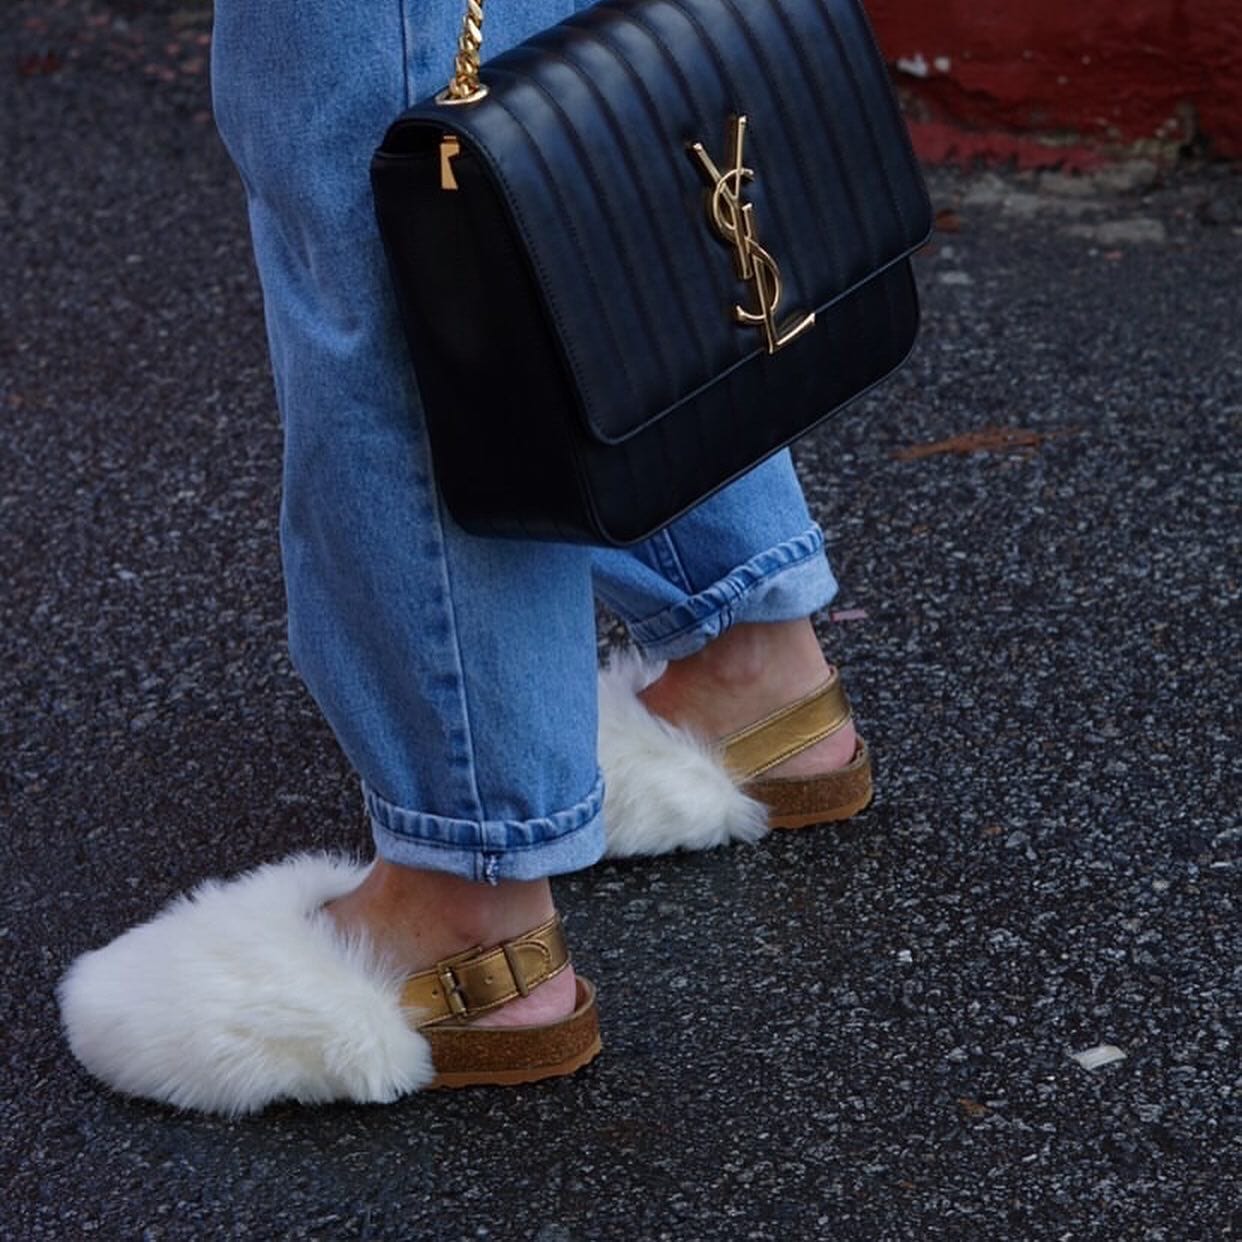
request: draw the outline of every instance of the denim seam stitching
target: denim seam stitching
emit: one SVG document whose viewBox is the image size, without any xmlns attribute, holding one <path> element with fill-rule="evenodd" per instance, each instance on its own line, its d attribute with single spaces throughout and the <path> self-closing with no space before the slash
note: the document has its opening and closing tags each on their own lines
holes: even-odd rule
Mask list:
<svg viewBox="0 0 1242 1242">
<path fill-rule="evenodd" d="M 606 585 L 596 585 L 596 593 L 629 627 L 642 628 L 652 620 L 676 608 L 688 606 L 689 600 L 697 596 L 707 595 L 718 588 L 731 589 L 723 587 L 731 575 L 727 575 L 711 586 L 686 599 L 667 606 L 645 618 L 640 618 L 607 591 Z M 802 534 L 785 541 L 779 547 L 796 542 L 807 536 L 818 535 L 817 542 L 808 552 L 796 555 L 793 559 L 764 572 L 756 583 L 768 580 L 787 569 L 795 567 L 825 549 L 826 541 L 818 527 L 813 527 Z M 667 636 L 671 638 L 680 636 L 696 626 L 697 622 L 693 622 Z"/>
<path fill-rule="evenodd" d="M 474 799 L 474 808 L 478 813 L 476 817 L 480 824 L 487 820 L 478 783 L 478 766 L 468 693 L 457 624 L 452 585 L 452 575 L 448 543 L 444 534 L 444 521 L 442 511 L 442 500 L 436 488 L 436 504 L 431 506 L 442 551 L 441 561 L 444 576 L 447 581 L 446 606 L 451 622 L 451 641 L 456 663 L 456 669 L 459 679 L 459 699 L 467 736 L 470 771 L 469 777 Z M 478 846 L 483 849 L 484 843 L 480 832 Z"/>
<path fill-rule="evenodd" d="M 502 855 L 513 854 L 548 848 L 591 826 L 595 817 L 557 837 L 545 841 L 500 847 L 464 846 L 413 836 L 408 836 L 391 830 L 379 829 L 403 843 L 416 845 L 419 849 L 443 850 L 465 855 Z"/>
<path fill-rule="evenodd" d="M 402 91 L 403 107 L 408 109 L 411 104 L 410 77 L 410 67 L 411 51 L 409 38 L 408 17 L 405 0 L 397 0 L 397 8 L 401 34 L 402 76 Z"/>
<path fill-rule="evenodd" d="M 682 588 L 691 594 L 695 594 L 693 584 L 685 567 L 684 562 L 680 555 L 672 530 L 667 527 L 661 534 L 670 553 L 675 570 L 680 575 Z"/>
<path fill-rule="evenodd" d="M 718 614 L 725 612 L 742 597 L 744 593 L 786 571 L 797 567 L 810 560 L 822 551 L 823 543 L 768 571 L 761 573 L 753 583 L 745 587 L 736 583 L 727 583 L 726 577 L 698 595 L 705 596 L 717 591 L 725 593 L 719 604 L 706 613 L 683 626 L 659 636 L 658 642 L 666 642 L 679 637 L 701 627 L 704 620 L 714 612 Z M 688 600 L 664 610 L 685 606 Z M 636 623 L 635 628 L 641 628 L 650 622 Z"/>
<path fill-rule="evenodd" d="M 368 790 L 364 798 L 368 818 L 374 828 L 404 842 L 415 843 L 422 847 L 477 854 L 521 852 L 543 848 L 562 841 L 594 824 L 603 815 L 603 796 L 593 800 L 590 794 L 582 800 L 586 805 L 584 816 L 580 821 L 538 841 L 493 847 L 482 844 L 466 845 L 407 832 L 385 821 L 389 808 L 399 812 L 403 810 L 372 790 Z M 598 773 L 596 783 L 592 788 L 591 794 L 601 785 Z"/>
<path fill-rule="evenodd" d="M 594 816 L 564 833 L 544 841 L 505 846 L 459 845 L 413 836 L 408 836 L 380 826 L 380 830 L 404 843 L 416 844 L 420 849 L 429 849 L 451 851 L 458 854 L 483 856 L 494 855 L 504 856 L 546 849 L 592 827 L 599 816 L 598 812 Z"/>
<path fill-rule="evenodd" d="M 442 848 L 457 849 L 485 849 L 489 847 L 465 845 L 420 835 L 403 829 L 387 822 L 368 807 L 368 817 L 380 830 L 409 841 L 413 841 Z M 572 824 L 539 841 L 511 846 L 516 849 L 537 848 L 543 844 L 560 839 L 577 831 L 597 818 L 602 810 L 602 803 L 587 814 L 580 822 Z"/>
</svg>

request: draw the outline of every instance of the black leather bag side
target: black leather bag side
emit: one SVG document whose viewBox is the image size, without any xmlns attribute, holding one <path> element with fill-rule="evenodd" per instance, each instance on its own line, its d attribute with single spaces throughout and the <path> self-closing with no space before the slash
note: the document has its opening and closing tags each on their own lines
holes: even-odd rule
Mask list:
<svg viewBox="0 0 1242 1242">
<path fill-rule="evenodd" d="M 483 168 L 465 152 L 454 161 L 459 193 L 440 193 L 438 154 L 429 134 L 424 147 L 377 154 L 372 171 L 383 234 L 395 271 L 403 321 L 426 411 L 439 484 L 456 521 L 476 534 L 626 545 L 646 537 L 854 400 L 902 363 L 917 334 L 917 297 L 907 262 L 894 266 L 823 312 L 812 331 L 779 354 L 735 371 L 620 445 L 603 444 L 587 433 L 569 375 L 518 238 Z"/>
<path fill-rule="evenodd" d="M 858 0 L 605 0 L 483 66 L 488 93 L 481 103 L 452 108 L 424 100 L 394 121 L 373 164 L 374 194 L 429 424 L 438 479 L 457 521 L 477 533 L 628 544 L 647 536 L 866 392 L 903 362 L 917 333 L 918 306 L 908 257 L 929 232 L 931 208 Z M 729 192 L 744 200 L 785 279 L 780 316 L 816 310 L 815 326 L 772 355 L 733 308 L 754 307 L 758 291 L 735 269 L 736 257 L 710 216 L 708 184 L 691 148 L 700 140 L 725 168 L 730 118 L 748 117 L 745 165 Z M 457 140 L 456 191 L 441 188 L 440 142 L 449 133 Z"/>
<path fill-rule="evenodd" d="M 587 540 L 625 545 L 643 539 L 865 395 L 905 361 L 917 337 L 919 314 L 917 293 L 909 262 L 903 260 L 818 315 L 815 328 L 775 356 L 763 355 L 752 365 L 739 368 L 620 446 L 604 445 L 590 437 L 580 437 L 581 454 L 592 487 L 594 528 Z M 805 366 L 785 356 L 795 350 L 803 352 Z"/>
<path fill-rule="evenodd" d="M 371 167 L 376 204 L 431 441 L 438 483 L 456 520 L 472 533 L 581 542 L 591 529 L 574 444 L 578 428 L 563 368 L 509 221 L 478 165 L 468 157 L 456 160 L 459 194 L 440 193 L 438 150 L 430 139 L 395 153 L 378 152 Z"/>
</svg>

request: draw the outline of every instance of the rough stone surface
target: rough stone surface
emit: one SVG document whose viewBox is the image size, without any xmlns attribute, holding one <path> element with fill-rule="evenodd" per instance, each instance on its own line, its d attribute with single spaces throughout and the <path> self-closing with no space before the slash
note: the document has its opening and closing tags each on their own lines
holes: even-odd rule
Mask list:
<svg viewBox="0 0 1242 1242">
<path fill-rule="evenodd" d="M 1239 230 L 1206 204 L 1236 201 L 1237 176 L 1210 166 L 1176 171 L 1138 197 L 1090 187 L 1090 221 L 1159 220 L 1165 237 L 1111 248 L 1065 233 L 1077 221 L 1032 180 L 935 179 L 946 230 L 918 261 L 927 319 L 914 360 L 878 394 L 807 440 L 797 452 L 812 504 L 833 545 L 845 621 L 822 623 L 824 645 L 843 666 L 880 768 L 876 806 L 846 828 L 783 834 L 752 848 L 591 870 L 558 886 L 580 967 L 601 985 L 607 1052 L 589 1071 L 551 1086 L 419 1096 L 392 1108 L 276 1109 L 244 1123 L 204 1119 L 110 1096 L 73 1064 L 58 1033 L 53 988 L 67 964 L 194 882 L 307 846 L 367 848 L 354 781 L 285 655 L 276 533 L 280 442 L 239 186 L 206 120 L 202 8 L 18 5 L 0 37 L 0 110 L 6 125 L 4 334 L 0 346 L 0 717 L 4 879 L 0 937 L 4 1086 L 0 1115 L 0 1236 L 7 1238 L 608 1239 L 1220 1239 L 1237 1235 L 1238 804 L 1239 258 Z M 1101 1044 L 1126 1055 L 1091 1071 L 1073 1058 Z"/>
<path fill-rule="evenodd" d="M 956 123 L 967 138 L 981 132 L 990 136 L 974 147 L 982 155 L 1004 150 L 1006 134 L 1044 133 L 1062 145 L 1070 134 L 1094 142 L 1136 142 L 1143 149 L 1193 140 L 1208 142 L 1216 155 L 1235 159 L 1242 155 L 1242 51 L 1238 8 L 1234 0 L 1137 0 L 1133 3 L 1084 5 L 1074 0 L 1044 0 L 1039 4 L 928 4 L 913 0 L 871 0 L 868 5 L 881 47 L 924 112 Z"/>
</svg>

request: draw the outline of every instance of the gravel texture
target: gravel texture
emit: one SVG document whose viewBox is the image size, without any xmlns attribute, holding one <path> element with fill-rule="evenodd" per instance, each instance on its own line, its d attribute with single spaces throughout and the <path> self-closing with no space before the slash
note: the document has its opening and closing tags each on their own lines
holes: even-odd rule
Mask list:
<svg viewBox="0 0 1242 1242">
<path fill-rule="evenodd" d="M 1237 1236 L 1238 934 L 1238 544 L 1242 178 L 1228 168 L 1139 169 L 1098 180 L 936 174 L 942 233 L 918 262 L 927 318 L 915 359 L 877 395 L 801 445 L 799 461 L 845 587 L 820 632 L 846 675 L 881 770 L 876 806 L 846 828 L 782 835 L 749 849 L 593 870 L 558 886 L 580 965 L 602 988 L 607 1054 L 575 1079 L 539 1087 L 416 1097 L 392 1108 L 281 1108 L 232 1124 L 110 1096 L 66 1056 L 53 991 L 66 965 L 196 881 L 311 845 L 366 850 L 353 777 L 286 659 L 276 537 L 280 440 L 240 189 L 207 118 L 204 6 L 12 3 L 0 41 L 0 107 L 6 133 L 4 334 L 0 346 L 0 569 L 3 1063 L 0 1236 L 8 1238 L 770 1239 L 1219 1239 Z M 1100 1044 L 1125 1054 L 1093 1070 L 1073 1058 Z"/>
</svg>

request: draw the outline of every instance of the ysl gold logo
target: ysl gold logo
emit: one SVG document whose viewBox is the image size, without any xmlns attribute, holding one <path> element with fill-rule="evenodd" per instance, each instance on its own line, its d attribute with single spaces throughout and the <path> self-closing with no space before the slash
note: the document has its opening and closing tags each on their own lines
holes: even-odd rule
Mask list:
<svg viewBox="0 0 1242 1242">
<path fill-rule="evenodd" d="M 736 116 L 731 123 L 732 165 L 723 171 L 718 168 L 701 143 L 692 144 L 691 151 L 711 184 L 708 205 L 709 220 L 720 237 L 733 248 L 738 279 L 752 281 L 758 302 L 758 311 L 749 310 L 737 304 L 734 309 L 738 323 L 763 327 L 769 354 L 773 354 L 812 326 L 816 320 L 813 312 L 795 316 L 778 329 L 776 314 L 782 291 L 781 275 L 775 259 L 758 242 L 753 203 L 742 203 L 743 182 L 754 179 L 754 171 L 743 164 L 743 151 L 747 122 L 746 116 Z"/>
</svg>

